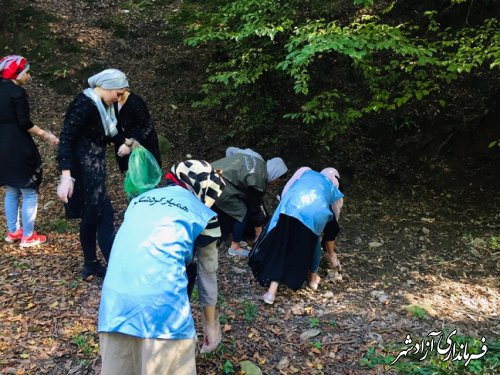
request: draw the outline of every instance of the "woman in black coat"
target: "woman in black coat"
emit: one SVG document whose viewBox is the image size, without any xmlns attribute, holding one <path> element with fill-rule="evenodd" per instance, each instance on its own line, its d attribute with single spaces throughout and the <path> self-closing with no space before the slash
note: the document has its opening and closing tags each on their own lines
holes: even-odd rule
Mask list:
<svg viewBox="0 0 500 375">
<path fill-rule="evenodd" d="M 5 200 L 4 204 L 7 228 L 6 242 L 12 243 L 20 240 L 20 247 L 28 247 L 43 244 L 46 240 L 46 236 L 37 233 L 34 228 L 37 211 L 38 195 L 38 189 L 42 179 L 42 160 L 32 137 L 34 135 L 46 140 L 50 145 L 56 145 L 59 141 L 54 135 L 34 125 L 30 119 L 29 106 L 26 92 L 22 86 L 30 82 L 29 63 L 23 56 L 10 55 L 0 59 L 0 186 L 5 186 Z M 19 203 L 22 194 L 21 221 L 19 219 Z"/>
<path fill-rule="evenodd" d="M 161 168 L 161 160 L 157 134 L 154 128 L 149 111 L 145 102 L 139 95 L 125 90 L 124 95 L 120 97 L 119 101 L 114 104 L 117 115 L 118 123 L 117 127 L 120 134 L 127 138 L 133 139 L 152 153 Z M 127 171 L 128 167 L 128 163 L 129 155 L 122 157 L 117 157 L 117 162 L 121 172 Z M 118 150 L 119 145 L 115 145 L 116 152 Z"/>
<path fill-rule="evenodd" d="M 117 131 L 117 121 L 113 105 L 123 95 L 128 84 L 125 74 L 116 69 L 108 69 L 89 78 L 90 87 L 77 95 L 67 110 L 63 129 L 61 133 L 57 159 L 62 178 L 58 187 L 58 197 L 65 202 L 66 214 L 67 218 L 80 218 L 80 240 L 84 257 L 84 265 L 82 275 L 84 280 L 93 275 L 104 277 L 106 269 L 98 261 L 96 255 L 96 240 L 106 261 L 109 257 L 115 234 L 113 221 L 114 213 L 106 188 L 105 152 L 107 143 L 111 142 L 118 146 L 118 155 L 122 157 L 129 154 L 133 143 Z"/>
</svg>

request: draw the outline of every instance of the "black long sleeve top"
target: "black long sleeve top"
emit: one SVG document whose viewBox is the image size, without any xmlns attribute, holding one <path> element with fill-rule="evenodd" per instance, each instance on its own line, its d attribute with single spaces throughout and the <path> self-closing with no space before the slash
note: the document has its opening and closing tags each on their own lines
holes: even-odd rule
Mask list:
<svg viewBox="0 0 500 375">
<path fill-rule="evenodd" d="M 15 84 L 9 80 L 0 80 L 0 186 L 5 185 L 23 188 L 37 188 L 41 181 L 42 163 L 40 155 L 31 135 L 27 131 L 34 126 L 30 119 L 30 113 L 27 94 L 24 88 Z"/>
<path fill-rule="evenodd" d="M 110 139 L 105 135 L 101 119 L 97 107 L 93 101 L 83 93 L 79 93 L 69 106 L 66 115 L 63 129 L 60 135 L 60 140 L 57 159 L 60 170 L 72 169 L 75 165 L 77 155 L 76 151 L 80 143 L 91 143 L 101 147 L 105 147 L 107 143 L 111 142 L 119 146 L 124 143 L 125 139 L 124 135 L 119 133 Z M 92 152 L 90 148 L 87 152 Z"/>
</svg>

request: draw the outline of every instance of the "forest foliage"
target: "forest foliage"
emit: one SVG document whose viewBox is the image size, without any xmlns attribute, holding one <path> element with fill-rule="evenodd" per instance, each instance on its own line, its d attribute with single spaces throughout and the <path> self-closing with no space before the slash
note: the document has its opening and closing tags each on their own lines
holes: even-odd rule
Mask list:
<svg viewBox="0 0 500 375">
<path fill-rule="evenodd" d="M 188 29 L 184 43 L 195 48 L 207 48 L 214 52 L 209 66 L 207 79 L 202 88 L 203 96 L 194 106 L 222 109 L 234 114 L 233 121 L 241 132 L 258 131 L 270 126 L 292 122 L 301 125 L 314 125 L 314 133 L 326 141 L 367 116 L 371 118 L 401 111 L 417 102 L 438 108 L 447 107 L 448 97 L 443 93 L 449 91 L 457 80 L 476 75 L 497 75 L 500 64 L 500 44 L 499 21 L 494 15 L 474 17 L 478 9 L 491 6 L 491 1 L 485 0 L 476 2 L 463 0 L 421 2 L 417 1 L 338 0 L 334 1 L 314 0 L 209 0 L 203 1 L 187 0 L 176 17 L 183 20 Z"/>
</svg>

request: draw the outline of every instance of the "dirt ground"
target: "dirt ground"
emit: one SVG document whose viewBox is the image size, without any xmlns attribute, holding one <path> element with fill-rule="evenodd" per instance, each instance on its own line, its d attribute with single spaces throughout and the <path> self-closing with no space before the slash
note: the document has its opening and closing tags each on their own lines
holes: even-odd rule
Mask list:
<svg viewBox="0 0 500 375">
<path fill-rule="evenodd" d="M 219 304 L 224 339 L 216 353 L 197 356 L 198 374 L 241 373 L 241 361 L 250 361 L 267 374 L 345 374 L 416 373 L 423 363 L 416 360 L 411 370 L 391 366 L 382 359 L 399 352 L 407 335 L 420 340 L 433 331 L 456 332 L 469 340 L 485 338 L 487 344 L 500 341 L 500 292 L 498 279 L 500 267 L 499 196 L 495 190 L 460 178 L 448 179 L 440 171 L 421 179 L 386 179 L 370 168 L 378 156 L 372 155 L 345 176 L 345 204 L 340 220 L 342 231 L 335 245 L 343 268 L 340 277 L 328 271 L 323 260 L 320 271 L 322 281 L 317 292 L 306 288 L 294 292 L 281 288 L 274 306 L 263 305 L 261 295 L 266 291 L 255 282 L 245 259 L 230 257 L 224 249 L 220 249 Z M 98 351 L 97 320 L 101 281 L 82 282 L 80 276 L 82 262 L 77 223 L 65 220 L 62 203 L 58 201 L 55 192 L 58 180 L 54 150 L 38 142 L 44 161 L 44 181 L 40 191 L 37 230 L 48 235 L 48 244 L 27 250 L 3 242 L 0 257 L 0 372 L 7 374 L 98 374 L 100 366 Z M 183 65 L 189 56 L 184 47 L 153 42 L 163 26 L 157 18 L 143 19 L 133 24 L 137 30 L 134 39 L 116 37 L 110 29 L 102 27 L 104 15 L 126 15 L 122 1 L 73 1 L 35 0 L 31 6 L 55 16 L 50 32 L 79 40 L 82 64 L 115 65 L 128 73 L 134 89 L 146 99 L 160 132 L 172 140 L 173 148 L 164 158 L 164 167 L 188 154 L 213 161 L 225 152 L 216 141 L 201 144 L 192 143 L 186 124 L 192 124 L 192 112 L 186 99 L 175 88 L 180 85 L 195 88 L 199 79 L 186 70 L 182 75 L 158 76 L 158 69 L 145 69 Z M 28 89 L 34 123 L 57 134 L 61 128 L 65 109 L 77 91 L 70 93 L 35 77 Z M 108 156 L 108 186 L 115 210 L 118 227 L 126 206 L 123 181 L 109 149 Z M 268 193 L 268 206 L 274 207 L 276 188 Z M 199 333 L 201 328 L 196 299 L 193 303 Z M 0 233 L 4 236 L 5 220 L 3 214 L 0 219 Z M 410 176 L 413 172 L 409 166 L 397 172 Z M 459 363 L 456 368 L 464 374 L 469 370 Z M 149 25 L 150 32 L 140 34 L 143 25 Z M 489 352 L 478 362 L 488 360 Z M 170 10 L 175 12 L 175 1 Z"/>
</svg>

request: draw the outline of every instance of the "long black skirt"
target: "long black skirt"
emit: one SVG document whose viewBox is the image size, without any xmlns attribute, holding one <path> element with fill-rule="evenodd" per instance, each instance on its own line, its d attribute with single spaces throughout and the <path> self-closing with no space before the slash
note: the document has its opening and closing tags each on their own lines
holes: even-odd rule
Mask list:
<svg viewBox="0 0 500 375">
<path fill-rule="evenodd" d="M 310 270 L 314 251 L 318 241 L 318 236 L 297 219 L 283 214 L 281 214 L 276 226 L 266 235 L 262 235 L 256 243 L 249 256 L 249 264 L 256 279 L 262 286 L 268 287 L 271 281 L 275 281 L 285 285 L 294 290 L 299 290 L 306 279 Z M 268 229 L 264 228 L 263 233 Z"/>
</svg>

